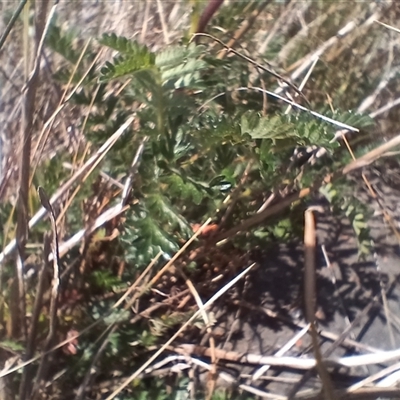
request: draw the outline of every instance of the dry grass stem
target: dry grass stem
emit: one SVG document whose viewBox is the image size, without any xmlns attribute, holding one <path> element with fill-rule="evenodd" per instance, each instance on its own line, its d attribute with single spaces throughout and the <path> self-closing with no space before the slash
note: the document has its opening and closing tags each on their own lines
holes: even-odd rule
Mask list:
<svg viewBox="0 0 400 400">
<path fill-rule="evenodd" d="M 2 223 L 0 258 L 0 357 L 0 399 L 118 398 L 122 396 L 211 398 L 237 395 L 270 399 L 359 399 L 400 398 L 400 350 L 396 346 L 400 333 L 398 272 L 400 163 L 399 119 L 395 107 L 400 106 L 398 4 L 394 2 L 269 2 L 198 1 L 86 2 L 18 1 L 15 5 L 0 1 L 0 47 L 3 57 L 0 66 L 0 217 Z M 317 221 L 311 204 L 325 204 Z M 315 252 L 320 242 L 325 264 Z M 372 249 L 362 262 L 355 257 Z"/>
<path fill-rule="evenodd" d="M 203 307 L 195 312 L 190 319 L 186 321 L 168 341 L 151 357 L 137 370 L 128 378 L 115 390 L 105 400 L 110 400 L 114 398 L 128 385 L 160 355 L 182 332 L 186 329 L 186 327 L 200 315 L 202 311 L 202 309 L 206 309 L 213 304 L 220 297 L 234 285 L 243 277 L 253 268 L 254 263 L 234 278 L 227 284 L 210 298 L 206 303 L 204 303 Z"/>
<path fill-rule="evenodd" d="M 133 121 L 135 117 L 130 117 L 97 151 L 94 155 L 90 157 L 80 169 L 76 171 L 70 179 L 64 184 L 58 190 L 49 200 L 52 207 L 58 201 L 81 179 L 82 175 L 86 174 L 89 169 L 93 170 L 93 165 L 98 165 L 112 147 L 123 134 Z M 16 239 L 10 241 L 8 245 L 6 245 L 2 253 L 0 253 L 0 266 L 1 266 L 5 258 L 11 254 L 15 250 L 16 244 Z M 46 210 L 42 207 L 31 219 L 29 222 L 29 227 L 30 229 L 36 225 L 46 214 Z M 113 211 L 109 211 L 109 214 L 114 214 L 118 215 L 121 211 L 118 204 Z M 62 252 L 62 244 L 60 247 L 60 255 Z M 99 221 L 97 225 L 101 226 L 101 221 Z"/>
</svg>

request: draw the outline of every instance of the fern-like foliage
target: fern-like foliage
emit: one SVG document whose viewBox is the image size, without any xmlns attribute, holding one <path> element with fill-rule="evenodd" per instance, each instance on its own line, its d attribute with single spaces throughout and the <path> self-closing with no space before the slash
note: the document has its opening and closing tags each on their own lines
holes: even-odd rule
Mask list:
<svg viewBox="0 0 400 400">
<path fill-rule="evenodd" d="M 257 213 L 261 205 L 274 193 L 275 199 L 322 182 L 327 175 L 339 170 L 351 157 L 340 139 L 334 140 L 338 127 L 306 111 L 288 108 L 282 101 L 249 88 L 264 87 L 273 93 L 279 83 L 277 79 L 231 52 L 220 58 L 221 46 L 216 43 L 208 47 L 186 41 L 158 50 L 122 36 L 106 34 L 86 45 L 73 31 L 62 28 L 55 21 L 46 33 L 46 56 L 52 51 L 57 53 L 57 63 L 49 56 L 49 69 L 54 71 L 55 89 L 77 89 L 64 105 L 62 117 L 82 133 L 86 142 L 73 156 L 67 152 L 41 165 L 33 178 L 34 185 L 46 183 L 46 190 L 52 193 L 71 175 L 64 165 L 77 165 L 77 160 L 88 159 L 129 117 L 134 116 L 134 121 L 80 188 L 65 217 L 66 235 L 80 230 L 85 223 L 119 201 L 120 187 L 126 178 L 139 145 L 146 143 L 134 179 L 129 207 L 117 218 L 104 226 L 99 236 L 81 248 L 79 267 L 74 269 L 65 281 L 78 289 L 69 298 L 82 306 L 71 318 L 78 329 L 96 320 L 100 323 L 77 340 L 83 355 L 76 363 L 75 376 L 60 375 L 57 384 L 64 379 L 65 387 L 76 387 L 86 380 L 86 372 L 97 353 L 103 331 L 119 320 L 118 330 L 112 333 L 98 366 L 104 375 L 97 382 L 124 375 L 148 357 L 149 346 L 156 346 L 167 333 L 188 318 L 188 314 L 165 311 L 160 297 L 168 280 L 159 283 L 161 292 L 144 293 L 133 322 L 131 310 L 108 312 L 114 305 L 119 290 L 134 282 L 145 267 L 161 252 L 163 261 L 170 259 L 193 234 L 193 226 L 212 217 L 220 229 L 228 229 Z M 371 86 L 374 79 L 381 80 L 381 74 L 348 74 L 344 67 L 349 62 L 341 58 L 339 79 L 326 71 L 329 58 L 348 49 L 342 46 L 338 51 L 326 51 L 323 62 L 317 63 L 305 91 L 311 109 L 334 120 L 364 130 L 361 134 L 348 135 L 355 154 L 365 151 L 359 144 L 373 124 L 370 116 L 347 111 L 359 101 L 354 90 L 349 90 L 352 82 L 361 81 Z M 253 227 L 244 235 L 238 235 L 230 242 L 235 252 L 266 248 L 271 243 L 291 240 L 303 232 L 303 211 L 306 199 L 295 203 L 259 226 Z M 343 178 L 321 188 L 321 192 L 329 201 L 334 212 L 349 219 L 359 243 L 360 255 L 367 254 L 370 244 L 366 208 L 355 199 L 348 182 Z M 294 33 L 281 26 L 262 56 L 282 75 L 284 63 L 291 72 L 300 58 L 314 50 L 299 31 L 299 45 L 288 52 L 282 51 Z M 265 2 L 233 2 L 216 16 L 216 25 L 234 29 Z M 143 380 L 134 382 L 124 395 L 133 398 L 180 398 L 182 393 L 167 393 L 164 387 L 152 387 Z M 323 156 L 296 164 L 295 150 L 321 148 Z M 263 47 L 244 38 L 239 51 L 250 56 Z M 48 229 L 47 220 L 32 231 L 34 241 Z M 331 38 L 338 30 L 332 20 L 323 25 Z M 192 262 L 187 272 L 197 277 L 205 271 Z M 7 220 L 12 207 L 0 205 L 0 219 Z M 161 308 L 144 313 L 150 296 Z M 12 279 L 14 271 L 6 262 L 4 280 Z M 307 24 L 313 30 L 309 20 L 315 14 L 311 7 L 304 16 Z M 40 205 L 35 193 L 31 202 L 32 214 Z M 337 87 L 328 110 L 326 104 L 327 93 L 332 94 Z M 99 51 L 108 59 L 94 63 Z M 331 5 L 320 3 L 319 7 L 329 13 Z M 3 232 L 0 240 L 7 242 L 12 238 Z M 256 29 L 262 19 L 256 19 L 251 29 Z M 213 254 L 207 256 L 218 264 L 219 258 Z M 57 119 L 52 128 L 64 127 Z M 208 45 L 209 38 L 202 37 L 199 41 Z M 191 329 L 203 328 L 197 321 Z M 14 351 L 12 343 L 5 343 L 6 347 Z M 229 217 L 223 212 L 231 205 Z M 92 398 L 99 394 L 87 391 Z M 225 33 L 214 31 L 219 38 Z M 10 233 L 16 222 L 11 220 Z M 205 234 L 198 240 L 209 240 Z M 295 99 L 305 105 L 301 97 Z M 29 297 L 34 291 L 28 287 Z"/>
<path fill-rule="evenodd" d="M 359 202 L 349 191 L 348 185 L 342 184 L 334 184 L 329 183 L 320 189 L 320 193 L 329 201 L 333 207 L 334 212 L 346 215 L 352 225 L 356 237 L 358 242 L 358 247 L 359 257 L 364 257 L 371 253 L 371 238 L 367 222 L 369 214 L 370 214 L 364 205 Z"/>
<path fill-rule="evenodd" d="M 114 57 L 113 62 L 106 62 L 106 63 L 101 70 L 101 81 L 106 81 L 137 72 L 151 69 L 154 65 L 155 57 L 144 45 L 139 45 L 136 41 L 131 41 L 123 37 L 119 37 L 114 34 L 104 34 L 99 43 L 118 51 L 118 55 Z"/>
<path fill-rule="evenodd" d="M 101 143 L 125 121 L 134 108 L 138 123 L 136 130 L 126 134 L 109 154 L 105 167 L 111 175 L 125 174 L 133 153 L 144 135 L 150 137 L 140 168 L 140 187 L 135 191 L 139 204 L 129 209 L 121 238 L 128 260 L 138 266 L 143 266 L 161 250 L 167 258 L 177 250 L 182 240 L 186 240 L 192 233 L 190 223 L 195 222 L 200 208 L 205 215 L 212 215 L 221 204 L 227 189 L 236 185 L 248 163 L 252 162 L 253 166 L 246 188 L 246 201 L 238 203 L 243 207 L 274 187 L 282 187 L 282 182 L 292 181 L 299 171 L 288 169 L 289 161 L 295 147 L 312 145 L 326 148 L 327 155 L 335 153 L 339 145 L 337 141 L 332 141 L 336 127 L 305 112 L 293 111 L 287 115 L 282 112 L 280 104 L 274 101 L 266 114 L 261 112 L 262 98 L 259 93 L 241 91 L 238 97 L 232 95 L 229 89 L 246 85 L 250 72 L 248 64 L 235 58 L 220 60 L 209 53 L 204 46 L 195 44 L 171 46 L 155 53 L 136 41 L 106 33 L 98 42 L 115 52 L 112 59 L 104 64 L 95 80 L 91 79 L 74 98 L 77 104 L 95 105 L 87 120 L 87 137 L 94 143 Z M 348 112 L 320 111 L 329 117 L 359 128 L 368 126 L 372 123 L 368 117 Z M 328 171 L 332 162 L 328 156 L 321 163 L 319 168 L 307 170 L 298 186 L 309 185 Z M 270 229 L 275 237 L 286 237 L 294 223 L 289 217 Z M 109 86 L 125 83 L 125 89 L 116 96 Z M 234 214 L 239 218 L 249 211 L 242 210 Z M 353 218 L 362 232 L 359 216 Z M 91 98 L 96 83 L 96 98 Z"/>
<path fill-rule="evenodd" d="M 179 247 L 176 240 L 171 232 L 167 232 L 164 225 L 158 222 L 157 218 L 150 213 L 143 204 L 136 212 L 129 213 L 121 240 L 125 245 L 127 261 L 132 262 L 134 265 L 143 266 L 149 263 L 160 251 L 164 254 L 165 258 L 168 258 L 177 251 Z"/>
<path fill-rule="evenodd" d="M 80 53 L 75 48 L 74 42 L 76 41 L 77 34 L 73 31 L 66 31 L 62 30 L 60 26 L 55 21 L 50 24 L 46 37 L 46 43 L 50 48 L 72 64 L 75 65 L 79 58 Z"/>
</svg>

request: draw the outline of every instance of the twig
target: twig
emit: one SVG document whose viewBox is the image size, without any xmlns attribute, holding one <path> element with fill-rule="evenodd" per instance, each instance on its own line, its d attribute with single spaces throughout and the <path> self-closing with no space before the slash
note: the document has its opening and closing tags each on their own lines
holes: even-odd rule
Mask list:
<svg viewBox="0 0 400 400">
<path fill-rule="evenodd" d="M 43 263 L 39 273 L 38 282 L 32 316 L 30 322 L 30 330 L 27 342 L 26 351 L 24 356 L 24 360 L 28 360 L 32 358 L 35 352 L 36 346 L 35 342 L 36 340 L 39 319 L 42 305 L 42 301 L 46 286 L 45 284 L 47 276 L 47 270 L 49 266 L 49 255 L 51 251 L 51 236 L 46 234 L 44 240 Z M 32 385 L 33 380 L 31 364 L 23 370 L 21 380 L 19 392 L 20 398 L 26 398 L 27 394 L 30 390 L 29 385 Z"/>
<path fill-rule="evenodd" d="M 374 119 L 375 118 L 380 115 L 388 111 L 392 108 L 399 105 L 400 103 L 400 98 L 397 98 L 397 99 L 389 101 L 389 102 L 377 110 L 373 112 L 370 113 L 369 116 Z"/>
<path fill-rule="evenodd" d="M 217 57 L 219 59 L 223 59 L 231 51 L 233 47 L 248 31 L 254 23 L 257 18 L 267 5 L 268 5 L 269 1 L 264 1 L 259 3 L 257 9 L 253 10 L 249 17 L 244 20 L 241 24 L 240 28 L 234 33 L 233 38 L 229 41 L 224 50 L 219 53 Z"/>
<path fill-rule="evenodd" d="M 160 19 L 164 37 L 164 41 L 167 46 L 170 42 L 170 41 L 167 24 L 165 18 L 162 2 L 159 0 L 157 0 L 157 4 L 158 12 Z"/>
<path fill-rule="evenodd" d="M 378 273 L 381 292 L 381 297 L 385 316 L 389 335 L 391 345 L 392 349 L 396 349 L 396 343 L 394 335 L 392 326 L 393 322 L 390 313 L 387 295 L 386 294 L 385 285 L 383 281 L 383 275 L 382 270 L 379 263 L 378 254 L 374 250 L 374 258 L 376 269 Z"/>
<path fill-rule="evenodd" d="M 213 242 L 221 242 L 221 241 L 231 237 L 240 232 L 246 231 L 250 228 L 257 225 L 261 222 L 267 218 L 280 212 L 294 202 L 309 195 L 311 191 L 310 188 L 305 188 L 298 192 L 290 195 L 284 198 L 277 204 L 271 206 L 261 212 L 254 215 L 241 222 L 239 225 L 219 234 L 212 238 Z"/>
<path fill-rule="evenodd" d="M 52 206 L 67 193 L 68 190 L 77 183 L 77 182 L 93 165 L 97 165 L 105 156 L 134 120 L 133 115 L 122 125 L 118 129 L 97 151 L 92 157 L 90 157 L 80 169 L 74 173 L 72 177 L 53 195 L 49 201 Z M 16 240 L 14 239 L 9 242 L 8 244 L 0 254 L 0 274 L 2 270 L 2 264 L 5 258 L 11 254 L 16 249 Z M 29 222 L 29 228 L 31 228 L 37 224 L 46 214 L 46 210 L 42 207 L 31 219 Z M 122 212 L 119 208 L 116 212 Z"/>
<path fill-rule="evenodd" d="M 340 335 L 324 330 L 319 330 L 319 335 L 324 338 L 336 342 L 327 350 L 329 350 L 334 346 L 343 346 L 349 349 L 353 349 L 366 351 L 373 354 L 381 351 L 375 348 L 350 339 L 347 339 L 346 336 L 350 328 L 349 327 Z M 296 321 L 280 314 L 267 308 L 259 306 L 256 306 L 243 300 L 234 300 L 233 304 L 253 310 L 264 314 L 271 318 L 275 318 L 299 329 L 304 329 L 307 325 L 301 321 Z M 359 319 L 367 314 L 374 303 L 378 301 L 377 296 L 360 314 L 353 322 L 352 326 L 358 325 Z M 330 351 L 325 351 L 324 356 L 331 355 Z"/>
<path fill-rule="evenodd" d="M 14 25 L 22 11 L 28 1 L 29 0 L 21 0 L 17 8 L 13 14 L 3 34 L 0 39 L 0 51 L 3 46 Z"/>
<path fill-rule="evenodd" d="M 393 365 L 383 369 L 377 373 L 374 374 L 350 386 L 346 391 L 347 393 L 351 393 L 356 391 L 366 385 L 375 382 L 375 381 L 384 377 L 400 369 L 400 363 L 397 363 Z"/>
<path fill-rule="evenodd" d="M 304 99 L 308 102 L 304 95 L 295 85 L 270 68 L 265 67 L 249 57 L 233 49 L 228 46 L 223 42 L 217 38 L 211 35 L 203 33 L 197 33 L 192 37 L 200 36 L 204 36 L 210 38 L 218 43 L 225 48 L 225 49 L 248 62 L 257 68 L 262 70 L 268 73 L 285 83 L 290 87 Z"/>
<path fill-rule="evenodd" d="M 315 358 L 303 358 L 286 356 L 286 357 L 267 356 L 249 353 L 244 354 L 239 352 L 232 351 L 228 351 L 217 349 L 217 357 L 221 359 L 242 364 L 246 363 L 254 365 L 269 365 L 279 367 L 287 367 L 302 370 L 308 370 L 316 367 L 317 365 Z M 348 368 L 357 367 L 364 365 L 374 365 L 395 360 L 400 358 L 400 349 L 392 351 L 384 351 L 377 353 L 364 355 L 352 356 L 337 358 L 324 358 L 323 362 L 326 367 L 344 367 Z M 173 350 L 180 354 L 195 354 L 199 356 L 205 356 L 210 357 L 210 348 L 191 344 L 181 344 Z M 114 397 L 109 397 L 108 400 Z"/>
<path fill-rule="evenodd" d="M 234 227 L 211 238 L 214 243 L 220 242 L 228 238 L 233 236 L 239 232 L 245 231 L 252 227 L 257 225 L 272 215 L 279 213 L 295 201 L 303 198 L 309 195 L 312 191 L 317 189 L 323 185 L 326 182 L 349 173 L 370 164 L 375 161 L 389 150 L 396 146 L 400 145 L 400 134 L 391 140 L 372 150 L 358 159 L 350 163 L 342 169 L 333 174 L 328 174 L 323 180 L 314 183 L 313 187 L 305 188 L 293 194 L 287 196 L 280 200 L 280 202 L 271 206 L 241 222 L 238 226 Z"/>
<path fill-rule="evenodd" d="M 271 393 L 266 392 L 252 386 L 246 384 L 238 383 L 237 378 L 232 376 L 226 372 L 218 371 L 218 376 L 222 379 L 231 384 L 236 385 L 242 390 L 250 393 L 262 398 L 278 400 L 285 400 L 287 396 L 282 396 L 277 394 Z M 211 370 L 211 366 L 203 361 L 193 357 L 189 357 L 192 363 L 201 367 L 209 371 Z"/>
<path fill-rule="evenodd" d="M 121 206 L 123 207 L 128 204 L 134 179 L 137 173 L 141 160 L 145 145 L 149 138 L 147 135 L 142 140 L 140 144 L 132 161 L 129 171 L 128 177 L 125 182 L 124 188 L 122 194 Z"/>
<path fill-rule="evenodd" d="M 310 325 L 310 331 L 316 363 L 316 368 L 322 381 L 323 390 L 328 400 L 333 400 L 337 397 L 334 394 L 332 382 L 323 360 L 318 340 L 317 330 L 315 326 L 316 283 L 315 270 L 316 238 L 316 232 L 314 214 L 313 216 L 314 207 L 310 207 L 305 211 L 304 218 L 304 292 L 306 317 Z"/>
<path fill-rule="evenodd" d="M 321 245 L 321 249 L 326 265 L 331 274 L 331 279 L 332 283 L 335 288 L 335 291 L 339 300 L 347 327 L 350 328 L 355 325 L 354 324 L 358 317 L 354 319 L 353 324 L 351 323 L 345 304 L 338 287 L 337 282 L 336 276 L 335 272 L 334 267 L 331 263 L 325 247 L 325 245 Z M 353 332 L 349 331 L 350 336 L 354 341 L 355 337 L 355 336 Z M 342 334 L 346 332 L 348 330 L 346 329 Z M 371 302 L 371 307 L 373 303 Z M 331 355 L 332 351 L 330 351 Z M 336 344 L 335 349 L 337 346 Z"/>
<path fill-rule="evenodd" d="M 49 214 L 52 229 L 53 241 L 52 239 L 53 262 L 53 276 L 50 302 L 49 319 L 49 331 L 43 349 L 46 353 L 51 347 L 56 334 L 57 324 L 58 326 L 57 315 L 59 294 L 60 278 L 60 262 L 59 251 L 58 236 L 56 222 L 56 217 L 47 195 L 42 187 L 38 187 L 38 192 L 42 206 L 44 207 Z M 35 381 L 32 398 L 34 398 L 43 383 L 45 369 L 49 369 L 48 357 L 44 356 L 41 360 Z"/>
<path fill-rule="evenodd" d="M 390 25 L 384 23 L 378 20 L 373 21 L 385 27 L 398 33 L 400 33 L 400 29 L 394 27 Z"/>
<path fill-rule="evenodd" d="M 400 394 L 400 390 L 396 388 L 367 388 L 363 389 L 360 389 L 353 393 L 347 393 L 346 389 L 342 390 L 336 390 L 335 393 L 341 400 L 369 400 L 367 399 L 374 400 L 382 398 L 395 399 L 399 398 Z M 324 400 L 320 393 L 316 394 L 307 389 L 306 393 L 300 392 L 297 398 L 307 400 Z"/>
<path fill-rule="evenodd" d="M 358 350 L 362 349 L 368 351 L 372 353 L 378 353 L 380 350 L 369 347 L 367 348 L 360 343 L 351 339 L 347 339 L 348 334 L 351 333 L 352 329 L 359 325 L 361 321 L 371 310 L 379 301 L 379 297 L 377 294 L 369 303 L 356 317 L 345 329 L 339 336 L 337 336 L 325 331 L 320 331 L 319 334 L 321 336 L 328 339 L 332 339 L 335 341 L 323 352 L 323 357 L 329 357 L 339 346 L 346 345 L 353 345 L 354 348 Z M 289 400 L 293 399 L 302 386 L 307 382 L 311 375 L 309 370 L 294 386 L 291 390 L 288 395 Z"/>
<path fill-rule="evenodd" d="M 223 228 L 226 222 L 231 215 L 235 206 L 241 190 L 247 179 L 250 171 L 253 164 L 252 159 L 247 165 L 244 172 L 243 173 L 239 183 L 235 188 L 231 194 L 225 198 L 223 203 L 225 203 L 230 202 L 218 226 L 219 230 Z"/>
<path fill-rule="evenodd" d="M 308 324 L 303 328 L 293 337 L 280 349 L 273 355 L 277 357 L 278 357 L 282 356 L 294 346 L 295 346 L 298 341 L 308 332 L 310 328 L 310 324 Z M 261 378 L 263 374 L 269 370 L 271 366 L 269 365 L 263 365 L 262 367 L 257 370 L 251 378 L 253 381 L 257 380 Z"/>
<path fill-rule="evenodd" d="M 378 387 L 392 387 L 396 385 L 399 382 L 400 378 L 400 363 L 397 363 L 388 368 L 381 371 L 386 373 L 381 375 L 387 375 L 375 385 Z M 391 370 L 388 369 L 391 368 Z"/>
<path fill-rule="evenodd" d="M 366 166 L 377 160 L 381 156 L 388 151 L 395 147 L 400 145 L 400 135 L 398 135 L 386 142 L 356 160 L 344 167 L 342 171 L 344 175 L 349 173 L 355 170 Z"/>
<path fill-rule="evenodd" d="M 113 306 L 113 308 L 117 308 L 137 287 L 139 284 L 158 261 L 162 254 L 161 250 L 156 256 L 149 264 L 136 280 L 128 289 L 124 294 Z"/>
<path fill-rule="evenodd" d="M 302 81 L 299 87 L 299 90 L 302 91 L 310 76 L 314 69 L 316 64 L 319 60 L 318 56 L 311 65 L 305 76 Z M 289 105 L 286 110 L 284 114 L 288 114 L 292 108 L 292 105 Z"/>
</svg>

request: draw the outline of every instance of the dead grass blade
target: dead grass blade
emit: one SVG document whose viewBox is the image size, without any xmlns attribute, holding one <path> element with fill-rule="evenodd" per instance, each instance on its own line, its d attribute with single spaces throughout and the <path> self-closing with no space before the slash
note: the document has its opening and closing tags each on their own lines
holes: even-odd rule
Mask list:
<svg viewBox="0 0 400 400">
<path fill-rule="evenodd" d="M 314 207 L 310 207 L 305 211 L 304 218 L 304 259 L 304 295 L 306 318 L 310 325 L 310 332 L 312 340 L 314 354 L 316 362 L 316 368 L 321 379 L 322 383 L 322 389 L 325 395 L 328 400 L 334 400 L 337 398 L 334 394 L 332 382 L 323 360 L 319 343 L 317 331 L 315 324 L 316 286 L 315 256 L 316 252 L 316 232 L 315 221 L 313 213 L 316 209 Z"/>
<path fill-rule="evenodd" d="M 52 206 L 64 196 L 81 178 L 89 170 L 100 163 L 101 161 L 134 120 L 133 115 L 102 145 L 93 156 L 90 157 L 73 175 L 67 182 L 63 184 L 60 188 L 49 200 Z M 9 242 L 8 244 L 0 254 L 0 273 L 2 264 L 7 256 L 8 256 L 16 249 L 16 240 L 14 239 Z M 45 208 L 41 208 L 31 219 L 29 222 L 29 229 L 34 226 L 45 216 L 46 212 Z M 118 209 L 118 210 L 114 212 L 118 213 L 122 211 Z"/>
<path fill-rule="evenodd" d="M 13 27 L 18 19 L 28 0 L 21 0 L 17 8 L 13 14 L 9 22 L 8 23 L 4 32 L 0 39 L 0 51 L 3 46 L 5 42 Z"/>
<path fill-rule="evenodd" d="M 247 56 L 233 49 L 217 38 L 211 35 L 203 33 L 198 33 L 194 35 L 192 40 L 197 36 L 202 36 L 210 38 L 225 48 L 227 52 L 231 52 L 254 66 L 259 69 L 270 74 L 284 83 L 291 88 L 297 93 L 308 103 L 308 100 L 304 96 L 300 90 L 292 83 L 288 80 L 283 77 L 272 69 L 264 66 Z"/>
<path fill-rule="evenodd" d="M 317 362 L 315 358 L 303 358 L 286 356 L 282 357 L 254 354 L 249 353 L 245 354 L 239 352 L 216 349 L 216 354 L 219 359 L 235 362 L 252 364 L 253 365 L 269 365 L 279 367 L 287 367 L 302 370 L 309 370 L 317 367 Z M 339 367 L 357 367 L 365 365 L 374 365 L 395 360 L 400 358 L 400 349 L 392 351 L 383 351 L 372 354 L 351 356 L 338 358 L 337 357 L 325 358 L 322 360 L 326 367 L 338 368 Z M 181 354 L 190 354 L 211 357 L 210 348 L 191 344 L 183 344 L 173 349 L 173 350 Z M 205 307 L 208 306 L 206 302 Z"/>
<path fill-rule="evenodd" d="M 228 383 L 237 386 L 244 391 L 263 398 L 278 400 L 285 400 L 287 396 L 282 396 L 277 394 L 271 393 L 266 392 L 247 384 L 238 383 L 236 378 L 226 372 L 222 371 L 218 371 L 218 377 L 222 379 Z M 211 371 L 211 366 L 205 362 L 199 359 L 190 356 L 190 361 L 195 365 L 199 366 L 204 369 Z M 187 355 L 185 358 L 187 359 Z"/>
<path fill-rule="evenodd" d="M 162 2 L 159 0 L 157 0 L 157 6 L 163 33 L 165 45 L 166 44 L 168 45 L 170 42 L 170 36 L 169 34 L 164 12 Z"/>
<path fill-rule="evenodd" d="M 188 247 L 202 232 L 212 220 L 208 219 L 200 228 L 158 273 L 152 279 L 149 284 L 145 285 L 128 301 L 124 307 L 127 311 L 134 303 L 140 297 L 156 283 L 161 276 L 171 268 L 171 267 L 180 256 Z M 118 321 L 117 321 L 107 327 L 101 335 L 98 340 L 104 337 L 104 339 L 101 345 L 91 363 L 92 367 L 99 361 L 102 354 L 105 349 L 111 334 L 115 332 L 118 327 Z M 82 384 L 78 390 L 77 399 L 82 399 L 85 394 L 85 389 L 94 375 L 91 372 L 92 368 L 90 368 L 87 373 Z M 191 282 L 187 285 L 192 289 L 197 296 L 197 300 L 201 301 Z M 209 325 L 209 319 L 206 313 L 204 312 L 203 316 L 207 322 L 206 324 Z M 153 266 L 158 258 L 157 258 L 150 263 L 150 264 L 146 270 Z M 113 308 L 122 303 L 121 302 L 121 298 Z M 134 290 L 130 288 L 128 291 L 132 292 Z M 126 298 L 127 294 L 121 297 Z M 200 307 L 201 311 L 204 307 Z M 181 271 L 183 275 L 183 271 Z"/>
<path fill-rule="evenodd" d="M 400 146 L 400 134 L 387 141 L 389 142 L 384 143 L 361 157 L 352 162 L 345 167 L 344 167 L 342 171 L 343 175 L 345 175 L 355 170 L 369 165 L 380 158 L 387 152 L 395 147 Z"/>
<path fill-rule="evenodd" d="M 273 355 L 277 357 L 278 357 L 282 356 L 294 346 L 295 346 L 298 341 L 306 335 L 310 328 L 310 324 L 308 324 L 302 329 L 294 336 L 279 350 Z M 251 378 L 254 381 L 260 379 L 264 373 L 268 371 L 270 369 L 271 365 L 263 365 L 262 367 L 257 370 Z"/>
<path fill-rule="evenodd" d="M 265 0 L 264 2 L 258 3 L 257 6 L 251 13 L 241 24 L 239 28 L 233 35 L 232 39 L 228 43 L 225 48 L 225 49 L 220 52 L 217 57 L 218 59 L 222 59 L 226 57 L 226 56 L 232 49 L 235 44 L 240 41 L 240 40 L 249 30 L 253 25 L 255 21 L 260 14 L 269 3 Z"/>
<path fill-rule="evenodd" d="M 378 20 L 373 21 L 385 27 L 398 33 L 400 33 L 400 29 L 396 28 L 392 26 L 382 22 Z"/>
<path fill-rule="evenodd" d="M 43 188 L 39 187 L 38 192 L 42 206 L 44 207 L 49 214 L 51 223 L 52 233 L 53 270 L 53 275 L 50 300 L 49 319 L 49 331 L 44 344 L 43 351 L 46 352 L 51 348 L 56 335 L 58 324 L 57 315 L 59 299 L 60 277 L 60 262 L 58 237 L 55 213 Z M 45 373 L 49 368 L 51 364 L 48 356 L 44 356 L 41 360 L 36 377 L 32 395 L 32 399 L 36 397 L 43 384 Z"/>
<path fill-rule="evenodd" d="M 41 2 L 36 16 L 35 25 L 36 30 L 35 47 L 35 58 L 32 70 L 28 77 L 29 61 L 29 54 L 28 39 L 26 35 L 24 52 L 25 66 L 25 73 L 27 77 L 26 84 L 23 89 L 22 108 L 20 131 L 20 143 L 22 143 L 22 149 L 20 153 L 19 166 L 19 180 L 18 184 L 19 190 L 17 204 L 17 220 L 16 239 L 17 249 L 15 274 L 18 283 L 11 288 L 14 293 L 10 298 L 14 300 L 10 303 L 11 311 L 11 337 L 16 338 L 22 335 L 23 338 L 27 338 L 26 311 L 25 286 L 23 274 L 25 258 L 25 247 L 28 237 L 28 204 L 30 177 L 31 157 L 32 129 L 33 117 L 35 109 L 36 93 L 39 86 L 39 82 L 40 62 L 42 54 L 42 50 L 45 36 L 49 27 L 51 18 L 55 10 L 55 5 L 47 18 L 46 16 L 49 4 L 49 0 Z M 26 22 L 24 25 L 25 33 L 28 33 L 29 26 Z M 24 12 L 28 13 L 27 8 Z"/>
<path fill-rule="evenodd" d="M 276 93 L 263 89 L 259 87 L 241 87 L 241 88 L 234 89 L 238 91 L 243 90 L 252 90 L 259 91 L 265 93 L 282 101 L 290 105 L 295 108 L 308 113 L 324 121 L 339 127 L 339 128 L 346 129 L 353 132 L 359 132 L 359 129 L 355 128 L 351 126 L 340 122 L 309 109 L 293 101 L 288 99 L 281 96 Z"/>
<path fill-rule="evenodd" d="M 203 302 L 200 297 L 195 287 L 192 282 L 187 276 L 181 268 L 177 265 L 177 269 L 185 281 L 185 283 L 195 300 L 201 316 L 203 320 L 206 327 L 206 330 L 209 335 L 209 340 L 211 356 L 211 379 L 208 383 L 208 392 L 206 398 L 207 400 L 211 400 L 215 388 L 217 371 L 217 366 L 216 347 L 211 325 L 211 320 L 208 315 L 204 306 Z"/>
<path fill-rule="evenodd" d="M 51 267 L 48 260 L 51 250 L 51 242 L 52 240 L 50 235 L 44 235 L 44 249 L 43 253 L 44 259 L 39 274 L 35 300 L 31 319 L 30 320 L 30 329 L 27 340 L 26 350 L 23 359 L 26 360 L 30 360 L 34 355 L 36 348 L 36 343 L 39 319 L 41 310 L 43 305 L 42 302 L 44 294 L 48 288 L 46 284 L 47 278 L 47 272 Z M 23 369 L 21 379 L 19 393 L 20 397 L 24 398 L 30 390 L 29 385 L 31 385 L 33 381 L 33 373 L 32 364 Z"/>
<path fill-rule="evenodd" d="M 366 15 L 361 16 L 358 14 L 354 15 L 353 19 L 345 24 L 337 33 L 324 42 L 315 50 L 310 53 L 301 60 L 296 62 L 295 70 L 290 77 L 292 81 L 296 81 L 299 76 L 312 64 L 315 58 L 319 58 L 331 48 L 358 28 L 360 25 L 367 29 L 376 19 L 381 17 L 385 10 L 390 7 L 389 2 L 381 5 L 375 4 L 373 5 Z M 360 21 L 360 18 L 365 18 L 364 22 Z M 288 70 L 293 69 L 293 67 L 289 67 Z M 278 93 L 283 90 L 281 89 Z"/>
<path fill-rule="evenodd" d="M 243 277 L 253 268 L 255 264 L 253 264 L 239 274 L 221 289 L 216 293 L 204 304 L 202 308 L 196 311 L 190 319 L 184 323 L 181 327 L 161 348 L 138 369 L 129 377 L 116 389 L 105 400 L 110 400 L 114 398 L 128 385 L 160 355 L 182 332 L 186 329 L 186 327 L 200 315 L 203 309 L 206 309 L 210 306 L 220 297 L 234 285 Z M 198 232 L 202 229 L 200 228 Z"/>
<path fill-rule="evenodd" d="M 32 176 L 33 177 L 40 160 L 39 154 L 41 154 L 46 144 L 52 129 L 53 125 L 55 122 L 56 118 L 62 110 L 67 102 L 80 86 L 94 64 L 100 56 L 101 52 L 99 52 L 97 56 L 73 90 L 70 93 L 67 98 L 67 93 L 80 64 L 92 40 L 88 39 L 75 65 L 72 73 L 57 106 L 56 110 L 50 117 L 46 122 L 43 127 L 38 138 L 36 146 L 33 152 L 33 159 L 36 159 L 36 163 L 34 164 Z"/>
</svg>

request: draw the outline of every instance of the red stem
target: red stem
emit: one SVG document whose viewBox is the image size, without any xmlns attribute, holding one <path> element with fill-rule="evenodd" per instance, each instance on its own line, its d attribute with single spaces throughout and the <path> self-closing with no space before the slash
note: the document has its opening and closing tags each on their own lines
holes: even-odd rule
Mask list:
<svg viewBox="0 0 400 400">
<path fill-rule="evenodd" d="M 212 17 L 218 9 L 222 4 L 224 0 L 209 0 L 209 1 L 200 18 L 196 32 L 197 33 L 203 33 L 208 23 Z"/>
</svg>

